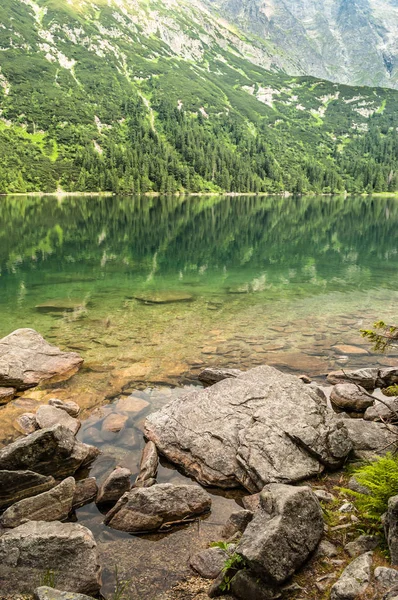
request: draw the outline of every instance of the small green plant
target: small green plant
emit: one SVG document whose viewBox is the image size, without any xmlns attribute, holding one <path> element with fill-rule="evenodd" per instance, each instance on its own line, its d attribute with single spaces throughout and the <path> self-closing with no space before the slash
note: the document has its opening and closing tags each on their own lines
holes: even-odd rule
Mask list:
<svg viewBox="0 0 398 600">
<path fill-rule="evenodd" d="M 40 586 L 46 587 L 55 588 L 56 584 L 56 572 L 50 569 L 48 569 L 40 578 Z"/>
<path fill-rule="evenodd" d="M 389 498 L 398 494 L 398 457 L 389 453 L 384 456 L 369 464 L 361 467 L 353 471 L 355 478 L 360 485 L 364 486 L 369 490 L 369 494 L 364 494 L 345 489 L 344 492 L 352 496 L 355 504 L 360 513 L 368 519 L 379 521 L 382 514 L 386 512 Z"/>
<path fill-rule="evenodd" d="M 395 384 L 383 389 L 382 391 L 385 396 L 392 397 L 398 396 L 398 384 Z"/>
<path fill-rule="evenodd" d="M 210 547 L 214 547 L 219 548 L 225 551 L 228 551 L 229 543 L 225 541 L 215 541 L 217 542 L 212 542 L 210 545 Z"/>
<path fill-rule="evenodd" d="M 236 573 L 240 570 L 247 568 L 247 564 L 245 559 L 240 555 L 234 552 L 225 562 L 222 571 L 224 575 L 222 583 L 220 585 L 220 590 L 223 592 L 228 592 L 231 586 L 231 582 Z"/>
<path fill-rule="evenodd" d="M 366 338 L 372 342 L 374 351 L 385 352 L 389 347 L 398 345 L 398 327 L 391 325 L 387 325 L 384 321 L 375 322 L 372 330 L 361 330 L 362 337 Z"/>
<path fill-rule="evenodd" d="M 115 566 L 114 572 L 115 582 L 115 586 L 114 591 L 112 595 L 109 600 L 126 600 L 125 594 L 129 586 L 130 582 L 129 580 L 122 580 L 120 577 L 117 566 Z"/>
</svg>

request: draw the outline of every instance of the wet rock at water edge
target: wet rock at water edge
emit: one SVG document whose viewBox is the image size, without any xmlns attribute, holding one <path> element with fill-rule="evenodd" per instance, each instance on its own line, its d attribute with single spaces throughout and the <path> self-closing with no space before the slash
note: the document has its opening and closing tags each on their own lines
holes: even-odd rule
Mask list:
<svg viewBox="0 0 398 600">
<path fill-rule="evenodd" d="M 37 600 L 96 600 L 91 596 L 89 596 L 72 592 L 67 592 L 54 589 L 46 586 L 43 586 L 36 589 L 34 593 L 34 599 Z"/>
<path fill-rule="evenodd" d="M 227 559 L 229 558 L 229 554 L 224 550 L 218 547 L 214 547 L 201 551 L 190 558 L 190 566 L 205 579 L 215 579 L 221 572 Z"/>
<path fill-rule="evenodd" d="M 48 428 L 58 424 L 70 429 L 75 436 L 80 428 L 81 424 L 79 420 L 70 416 L 65 410 L 49 405 L 40 405 L 36 413 L 36 419 L 38 426 L 42 429 Z"/>
<path fill-rule="evenodd" d="M 295 571 L 303 565 L 320 542 L 324 529 L 323 513 L 318 500 L 309 487 L 278 484 L 268 484 L 260 494 L 260 508 L 255 514 L 252 521 L 248 525 L 235 551 L 244 558 L 252 570 L 268 582 L 279 585 L 293 575 Z"/>
<path fill-rule="evenodd" d="M 0 473 L 0 509 L 5 508 L 25 498 L 31 497 L 51 489 L 57 484 L 53 477 L 43 475 L 27 470 L 19 470 L 15 471 L 9 470 L 2 470 Z"/>
<path fill-rule="evenodd" d="M 393 452 L 397 445 L 398 441 L 398 427 L 390 425 L 388 429 L 384 424 L 370 421 L 366 421 L 362 419 L 346 419 L 345 425 L 349 433 L 350 438 L 353 444 L 353 456 L 362 459 L 371 459 L 372 457 L 384 455 L 388 452 Z"/>
<path fill-rule="evenodd" d="M 366 420 L 381 422 L 398 423 L 398 398 L 390 398 L 386 397 L 382 402 L 376 399 L 375 405 L 367 409 L 365 413 L 364 418 Z"/>
<path fill-rule="evenodd" d="M 31 413 L 24 413 L 17 418 L 15 422 L 14 427 L 21 433 L 25 435 L 29 435 L 29 434 L 34 432 L 39 429 L 35 414 Z"/>
<path fill-rule="evenodd" d="M 0 406 L 6 404 L 11 401 L 14 397 L 16 393 L 16 389 L 11 387 L 0 387 Z"/>
<path fill-rule="evenodd" d="M 112 528 L 131 533 L 135 533 L 158 530 L 163 527 L 178 523 L 192 517 L 198 516 L 208 511 L 211 506 L 211 498 L 200 486 L 186 485 L 157 484 L 147 488 L 135 488 L 122 496 L 117 504 L 106 516 L 104 522 Z"/>
<path fill-rule="evenodd" d="M 3 594 L 10 594 L 31 593 L 37 586 L 44 574 L 50 571 L 54 573 L 55 585 L 61 590 L 95 595 L 99 592 L 101 584 L 101 569 L 98 556 L 97 546 L 92 533 L 86 528 L 78 524 L 53 522 L 31 521 L 9 531 L 0 536 L 0 574 L 1 590 Z"/>
<path fill-rule="evenodd" d="M 198 378 L 203 384 L 211 386 L 225 379 L 231 378 L 235 378 L 243 374 L 243 371 L 236 369 L 209 368 L 208 368 L 207 368 L 199 373 Z"/>
<path fill-rule="evenodd" d="M 353 370 L 330 372 L 327 378 L 328 382 L 334 385 L 345 383 L 353 383 L 359 385 L 367 390 L 375 390 L 379 371 L 377 368 L 371 368 L 367 369 Z"/>
<path fill-rule="evenodd" d="M 55 398 L 51 398 L 48 403 L 49 405 L 59 409 L 63 410 L 69 414 L 72 418 L 77 418 L 80 413 L 80 408 L 78 404 L 72 401 L 65 401 Z"/>
<path fill-rule="evenodd" d="M 144 304 L 166 304 L 180 302 L 191 302 L 195 299 L 191 294 L 180 292 L 164 291 L 160 291 L 151 293 L 150 292 L 137 295 L 133 296 L 134 299 Z"/>
<path fill-rule="evenodd" d="M 73 509 L 75 510 L 85 505 L 95 501 L 98 493 L 98 488 L 97 483 L 95 477 L 90 477 L 76 482 L 75 490 L 73 498 Z"/>
<path fill-rule="evenodd" d="M 78 442 L 70 430 L 60 425 L 56 425 L 50 428 L 37 431 L 23 438 L 20 438 L 0 451 L 0 470 L 16 471 L 21 470 L 30 470 L 45 475 L 51 475 L 58 477 L 72 475 L 81 467 L 85 466 L 94 460 L 100 452 L 97 448 Z"/>
<path fill-rule="evenodd" d="M 14 504 L 6 510 L 0 518 L 0 524 L 6 528 L 14 528 L 19 526 L 28 521 L 62 521 L 66 519 L 72 510 L 72 506 L 75 489 L 75 481 L 72 476 L 51 489 L 36 496 L 24 499 Z"/>
<path fill-rule="evenodd" d="M 159 459 L 157 451 L 156 446 L 153 442 L 148 442 L 145 447 L 143 451 L 140 466 L 140 471 L 138 476 L 135 482 L 134 487 L 148 487 L 148 483 L 151 482 L 156 481 Z"/>
<path fill-rule="evenodd" d="M 120 467 L 116 467 L 116 469 L 112 472 L 101 486 L 100 486 L 96 502 L 98 505 L 105 504 L 115 504 L 120 499 L 122 495 L 129 491 L 131 486 L 131 471 L 128 469 Z"/>
<path fill-rule="evenodd" d="M 148 416 L 145 423 L 145 436 L 154 442 L 161 453 L 203 484 L 227 488 L 243 485 L 249 492 L 260 491 L 268 482 L 294 482 L 321 473 L 325 467 L 336 468 L 342 464 L 352 447 L 345 425 L 331 414 L 326 402 L 315 390 L 294 376 L 285 374 L 271 367 L 259 367 L 249 370 L 236 378 L 224 380 L 206 389 L 191 392 L 170 403 L 161 410 Z"/>
<path fill-rule="evenodd" d="M 71 352 L 63 352 L 58 348 L 50 344 L 38 333 L 32 329 L 19 329 L 0 340 L 0 386 L 13 387 L 19 390 L 25 390 L 35 386 L 44 381 L 61 377 L 66 378 L 72 375 L 81 367 L 83 360 L 78 354 Z"/>
<path fill-rule="evenodd" d="M 347 383 L 338 384 L 333 387 L 331 392 L 330 399 L 333 408 L 338 412 L 342 411 L 363 413 L 375 403 L 375 399 L 370 397 L 364 388 L 358 385 Z"/>
<path fill-rule="evenodd" d="M 354 600 L 364 593 L 368 587 L 371 577 L 372 553 L 369 552 L 360 556 L 350 563 L 343 572 L 338 581 L 333 585 L 330 596 L 331 600 Z"/>
</svg>

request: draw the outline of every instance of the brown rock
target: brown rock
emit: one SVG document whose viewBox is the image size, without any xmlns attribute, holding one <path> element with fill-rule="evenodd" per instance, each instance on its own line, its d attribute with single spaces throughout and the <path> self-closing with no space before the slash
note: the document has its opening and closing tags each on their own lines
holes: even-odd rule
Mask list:
<svg viewBox="0 0 398 600">
<path fill-rule="evenodd" d="M 364 388 L 358 385 L 349 383 L 342 383 L 334 386 L 331 392 L 330 398 L 333 408 L 337 409 L 337 412 L 343 411 L 363 413 L 370 407 L 374 405 L 375 399 L 370 397 Z"/>
<path fill-rule="evenodd" d="M 36 413 L 36 420 L 39 427 L 43 429 L 57 425 L 62 425 L 71 431 L 75 436 L 81 425 L 79 420 L 71 417 L 66 411 L 49 405 L 40 405 Z"/>
<path fill-rule="evenodd" d="M 333 347 L 333 349 L 340 354 L 353 355 L 367 355 L 370 353 L 365 349 L 357 346 L 349 345 L 337 345 Z"/>
<path fill-rule="evenodd" d="M 69 377 L 81 367 L 83 360 L 77 353 L 66 353 L 45 341 L 43 337 L 32 329 L 19 329 L 0 340 L 0 386 L 11 386 L 19 390 L 23 390 L 34 387 L 43 381 Z"/>
<path fill-rule="evenodd" d="M 98 504 L 115 504 L 120 499 L 122 495 L 130 490 L 131 484 L 131 473 L 128 469 L 120 467 L 116 467 L 114 471 L 112 472 L 101 486 L 99 490 L 96 502 Z"/>
<path fill-rule="evenodd" d="M 116 405 L 116 409 L 120 412 L 136 413 L 137 414 L 143 411 L 149 406 L 149 402 L 141 398 L 135 397 L 132 395 L 127 397 L 122 398 L 118 401 Z"/>
<path fill-rule="evenodd" d="M 6 404 L 12 400 L 16 393 L 16 389 L 11 387 L 0 387 L 0 405 Z"/>
<path fill-rule="evenodd" d="M 135 483 L 135 487 L 148 487 L 148 481 L 156 481 L 156 478 L 159 460 L 157 451 L 156 446 L 153 442 L 148 442 L 145 447 L 143 451 L 140 466 L 140 472 L 137 478 Z"/>
<path fill-rule="evenodd" d="M 16 471 L 6 470 L 0 471 L 0 509 L 5 508 L 25 498 L 31 497 L 51 489 L 56 485 L 54 478 L 50 476 L 46 476 L 27 470 L 20 470 Z"/>
<path fill-rule="evenodd" d="M 85 505 L 95 501 L 98 493 L 98 488 L 95 477 L 91 477 L 76 482 L 75 490 L 73 498 L 73 509 L 75 510 Z"/>
<path fill-rule="evenodd" d="M 65 401 L 55 398 L 51 398 L 49 401 L 49 405 L 65 411 L 73 418 L 77 418 L 80 412 L 80 408 L 78 404 L 72 401 Z"/>
<path fill-rule="evenodd" d="M 39 427 L 37 423 L 35 414 L 31 413 L 24 413 L 17 418 L 14 427 L 20 432 L 25 435 L 32 433 L 38 429 Z"/>
<path fill-rule="evenodd" d="M 124 426 L 128 419 L 129 418 L 125 415 L 114 413 L 112 413 L 106 417 L 103 422 L 102 427 L 102 431 L 108 432 L 117 433 L 122 430 Z"/>
<path fill-rule="evenodd" d="M 228 378 L 234 378 L 242 374 L 242 371 L 238 369 L 231 369 L 209 368 L 205 368 L 198 376 L 198 380 L 207 385 L 212 385 L 218 382 Z"/>
</svg>

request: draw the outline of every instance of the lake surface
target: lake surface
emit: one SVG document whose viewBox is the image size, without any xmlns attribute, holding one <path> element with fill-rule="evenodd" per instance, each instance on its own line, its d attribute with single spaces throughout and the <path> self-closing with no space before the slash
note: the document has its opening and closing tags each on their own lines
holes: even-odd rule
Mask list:
<svg viewBox="0 0 398 600">
<path fill-rule="evenodd" d="M 197 374 L 204 366 L 215 365 L 246 369 L 266 362 L 288 371 L 321 379 L 328 371 L 338 368 L 397 364 L 397 356 L 374 355 L 358 330 L 380 319 L 396 323 L 398 294 L 398 200 L 393 198 L 340 198 L 222 197 L 140 197 L 7 197 L 0 199 L 0 337 L 20 327 L 32 327 L 62 349 L 78 351 L 85 359 L 84 368 L 68 382 L 47 385 L 27 392 L 0 410 L 0 445 L 19 435 L 13 426 L 16 416 L 55 396 L 76 401 L 83 407 L 83 425 L 78 437 L 101 448 L 103 454 L 91 472 L 101 481 L 117 463 L 129 467 L 136 475 L 143 443 L 141 428 L 146 415 L 197 385 Z M 104 594 L 113 587 L 112 563 L 135 572 L 131 598 L 158 599 L 164 589 L 187 575 L 186 555 L 213 537 L 235 506 L 235 501 L 215 494 L 211 517 L 166 536 L 131 537 L 103 527 L 102 516 L 94 505 L 79 510 L 76 518 L 94 531 L 106 563 Z M 121 433 L 104 433 L 103 420 L 113 411 L 126 417 Z M 165 463 L 159 473 L 159 481 L 187 480 Z M 138 409 L 126 413 L 118 408 L 121 397 L 135 397 Z"/>
</svg>

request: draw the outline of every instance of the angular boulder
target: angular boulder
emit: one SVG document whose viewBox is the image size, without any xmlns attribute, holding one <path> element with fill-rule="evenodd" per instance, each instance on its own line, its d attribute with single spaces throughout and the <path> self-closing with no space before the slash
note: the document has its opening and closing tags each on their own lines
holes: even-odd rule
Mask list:
<svg viewBox="0 0 398 600">
<path fill-rule="evenodd" d="M 378 538 L 374 536 L 364 534 L 360 536 L 355 540 L 346 544 L 344 548 L 352 558 L 359 556 L 373 550 L 378 546 L 379 542 Z"/>
<path fill-rule="evenodd" d="M 131 472 L 128 468 L 116 467 L 100 487 L 99 490 L 96 502 L 98 504 L 115 504 L 120 499 L 122 495 L 129 491 L 131 486 Z"/>
<path fill-rule="evenodd" d="M 76 482 L 75 490 L 73 498 L 73 509 L 77 509 L 96 500 L 98 492 L 98 488 L 97 483 L 95 477 L 91 477 Z"/>
<path fill-rule="evenodd" d="M 384 591 L 389 590 L 398 585 L 398 570 L 390 568 L 382 567 L 377 567 L 374 572 L 374 575 L 377 586 Z"/>
<path fill-rule="evenodd" d="M 131 533 L 143 532 L 156 530 L 166 525 L 170 525 L 176 522 L 180 522 L 187 518 L 197 516 L 209 510 L 211 506 L 211 498 L 203 489 L 195 485 L 157 484 L 147 488 L 135 488 L 122 496 L 117 504 L 106 516 L 104 522 L 112 528 Z"/>
<path fill-rule="evenodd" d="M 346 419 L 345 424 L 353 445 L 353 453 L 354 457 L 362 459 L 371 459 L 372 457 L 384 455 L 388 452 L 393 452 L 397 445 L 398 441 L 398 427 L 391 425 L 387 427 L 383 424 L 362 419 Z"/>
<path fill-rule="evenodd" d="M 234 598 L 241 600 L 274 600 L 282 596 L 280 590 L 262 581 L 258 578 L 257 574 L 249 569 L 245 569 L 239 571 L 232 579 L 230 583 L 230 588 Z"/>
<path fill-rule="evenodd" d="M 0 589 L 3 594 L 14 594 L 31 593 L 37 586 L 44 574 L 50 571 L 54 573 L 56 588 L 60 590 L 94 595 L 99 592 L 101 584 L 101 570 L 98 557 L 97 546 L 92 533 L 86 528 L 78 524 L 53 522 L 30 521 L 25 524 L 4 533 L 0 538 Z"/>
<path fill-rule="evenodd" d="M 13 387 L 19 390 L 25 390 L 37 386 L 40 382 L 61 377 L 65 378 L 71 376 L 81 367 L 83 360 L 78 354 L 71 352 L 63 352 L 58 348 L 50 344 L 38 333 L 32 329 L 19 329 L 0 340 L 0 386 Z"/>
<path fill-rule="evenodd" d="M 243 374 L 243 371 L 236 369 L 207 368 L 206 368 L 198 374 L 198 380 L 205 384 L 210 386 L 221 381 L 225 379 L 231 378 L 235 378 Z"/>
<path fill-rule="evenodd" d="M 251 521 L 254 515 L 251 511 L 242 509 L 231 514 L 228 520 L 222 529 L 221 536 L 223 539 L 227 539 L 231 538 L 238 533 L 242 535 L 247 526 Z"/>
<path fill-rule="evenodd" d="M 250 568 L 266 581 L 272 584 L 281 584 L 294 574 L 294 572 L 304 564 L 320 542 L 324 529 L 323 513 L 318 500 L 309 487 L 278 484 L 268 484 L 260 494 L 260 507 L 247 527 L 235 551 L 246 560 Z"/>
<path fill-rule="evenodd" d="M 75 481 L 73 477 L 69 477 L 50 490 L 29 498 L 24 499 L 14 504 L 5 511 L 0 518 L 0 524 L 5 528 L 14 528 L 23 524 L 28 521 L 64 521 L 72 510 L 73 497 L 75 490 Z"/>
<path fill-rule="evenodd" d="M 49 490 L 54 487 L 56 483 L 53 477 L 43 475 L 27 470 L 0 470 L 0 509 L 3 509 L 19 501 Z"/>
<path fill-rule="evenodd" d="M 377 400 L 375 404 L 371 407 L 366 410 L 364 417 L 365 420 L 380 422 L 386 422 L 393 423 L 397 424 L 398 420 L 398 398 L 391 398 L 385 397 L 382 402 Z"/>
<path fill-rule="evenodd" d="M 0 470 L 31 470 L 41 474 L 61 477 L 74 474 L 78 469 L 92 461 L 100 453 L 97 449 L 77 441 L 70 430 L 60 425 L 40 430 L 17 440 L 0 451 Z"/>
<path fill-rule="evenodd" d="M 334 386 L 331 391 L 330 400 L 333 407 L 337 412 L 345 411 L 348 412 L 363 413 L 375 403 L 375 398 L 371 398 L 364 388 L 358 385 L 347 383 L 342 383 Z"/>
<path fill-rule="evenodd" d="M 233 379 L 226 379 L 206 389 L 192 392 L 172 402 L 159 411 L 147 417 L 145 424 L 145 436 L 154 442 L 161 453 L 203 484 L 227 488 L 242 486 L 251 492 L 259 491 L 269 482 L 296 482 L 321 473 L 325 467 L 336 468 L 341 465 L 351 449 L 351 443 L 343 421 L 339 421 L 328 408 L 326 401 L 315 389 L 305 384 L 295 376 L 285 374 L 271 367 L 264 366 L 249 370 Z"/>
<path fill-rule="evenodd" d="M 140 471 L 135 482 L 135 487 L 147 487 L 156 480 L 157 473 L 158 467 L 159 459 L 157 451 L 156 446 L 153 442 L 148 442 L 145 446 L 143 451 L 141 460 L 140 465 Z"/>
<path fill-rule="evenodd" d="M 28 435 L 40 428 L 37 423 L 35 414 L 31 413 L 24 413 L 17 418 L 14 426 L 19 432 L 25 434 L 23 435 Z"/>
<path fill-rule="evenodd" d="M 190 567 L 202 577 L 206 579 L 215 579 L 221 572 L 227 559 L 229 558 L 229 554 L 224 550 L 218 547 L 214 547 L 201 551 L 190 558 Z"/>
<path fill-rule="evenodd" d="M 65 410 L 49 405 L 40 405 L 36 413 L 36 419 L 38 426 L 42 429 L 48 428 L 59 424 L 71 430 L 75 436 L 78 431 L 81 424 L 79 420 L 70 416 Z"/>
<path fill-rule="evenodd" d="M 372 558 L 372 553 L 369 552 L 360 556 L 350 563 L 343 572 L 338 581 L 332 586 L 330 598 L 332 600 L 354 600 L 364 593 L 369 585 L 371 576 Z"/>
</svg>

